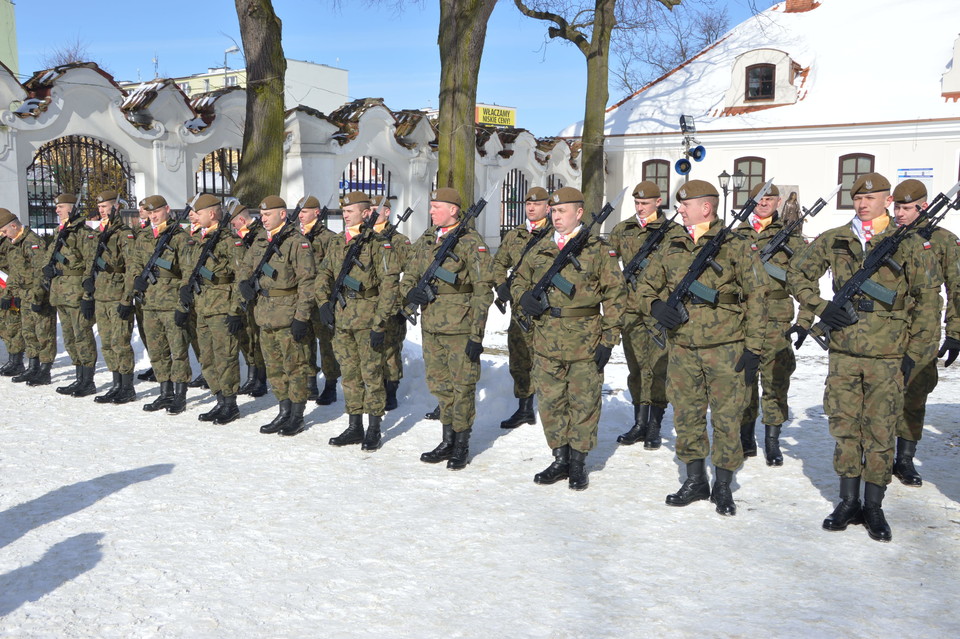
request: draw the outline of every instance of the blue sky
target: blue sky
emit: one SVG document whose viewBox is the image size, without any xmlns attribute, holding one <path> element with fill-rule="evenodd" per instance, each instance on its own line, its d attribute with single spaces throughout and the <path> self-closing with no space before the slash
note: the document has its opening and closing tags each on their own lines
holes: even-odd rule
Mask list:
<svg viewBox="0 0 960 639">
<path fill-rule="evenodd" d="M 83 41 L 91 57 L 120 80 L 153 79 L 156 55 L 159 77 L 176 77 L 223 66 L 224 50 L 240 40 L 234 1 L 226 0 L 168 0 L 164 2 L 136 3 L 105 0 L 82 2 L 75 0 L 15 0 L 20 73 L 28 77 L 61 42 Z M 349 70 L 349 98 L 382 97 L 391 109 L 437 107 L 439 56 L 436 42 L 439 11 L 436 1 L 408 2 L 400 13 L 360 1 L 304 0 L 273 0 L 274 7 L 283 22 L 283 46 L 286 57 L 330 65 Z M 569 44 L 558 42 L 544 43 L 547 24 L 521 16 L 511 0 L 499 1 L 488 28 L 479 81 L 478 101 L 518 108 L 517 124 L 539 137 L 553 135 L 566 126 L 582 119 L 585 70 L 584 57 Z M 727 0 L 732 25 L 749 15 L 748 0 Z M 230 55 L 228 65 L 235 68 L 242 66 L 240 55 Z M 624 96 L 611 93 L 611 103 Z"/>
</svg>

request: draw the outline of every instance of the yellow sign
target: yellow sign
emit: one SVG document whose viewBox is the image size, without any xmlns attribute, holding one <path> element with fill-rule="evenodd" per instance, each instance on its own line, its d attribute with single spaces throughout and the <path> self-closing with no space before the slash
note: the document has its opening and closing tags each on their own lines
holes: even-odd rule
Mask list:
<svg viewBox="0 0 960 639">
<path fill-rule="evenodd" d="M 516 124 L 516 109 L 509 107 L 492 106 L 484 105 L 476 105 L 476 122 L 479 124 L 485 124 L 497 126 L 503 126 L 514 127 Z"/>
</svg>

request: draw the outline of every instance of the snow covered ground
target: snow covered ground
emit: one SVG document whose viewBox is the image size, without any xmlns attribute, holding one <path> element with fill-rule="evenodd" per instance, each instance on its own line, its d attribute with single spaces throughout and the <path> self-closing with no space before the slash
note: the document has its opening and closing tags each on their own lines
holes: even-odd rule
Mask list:
<svg viewBox="0 0 960 639">
<path fill-rule="evenodd" d="M 793 418 L 783 429 L 785 466 L 773 470 L 754 457 L 736 474 L 737 517 L 721 518 L 707 501 L 679 509 L 664 505 L 664 496 L 677 488 L 681 471 L 673 452 L 672 412 L 667 412 L 665 446 L 657 452 L 615 444 L 632 419 L 622 353 L 618 348 L 607 373 L 599 447 L 588 457 L 591 485 L 585 492 L 534 484 L 531 478 L 551 460 L 539 425 L 504 432 L 497 426 L 515 407 L 504 351 L 506 319 L 493 309 L 488 330 L 470 465 L 460 473 L 420 463 L 417 456 L 438 443 L 440 426 L 421 417 L 435 403 L 425 389 L 418 330 L 410 331 L 400 409 L 387 415 L 384 448 L 374 453 L 329 447 L 326 440 L 346 427 L 343 405 L 308 407 L 309 430 L 294 438 L 260 435 L 257 428 L 276 414 L 273 398 L 241 398 L 242 419 L 228 426 L 201 424 L 196 417 L 212 400 L 191 389 L 187 412 L 176 417 L 144 413 L 140 403 L 118 407 L 59 396 L 53 389 L 74 375 L 65 354 L 56 361 L 54 386 L 32 389 L 0 379 L 5 412 L 0 434 L 0 637 L 429 637 L 840 636 L 960 636 L 955 604 L 960 598 L 960 413 L 957 409 L 960 365 L 945 370 L 929 405 L 927 426 L 917 454 L 924 487 L 890 486 L 885 504 L 894 542 L 874 543 L 860 525 L 838 534 L 821 531 L 820 522 L 831 511 L 838 487 L 821 399 L 826 359 L 815 343 L 805 343 L 791 394 Z M 138 385 L 145 401 L 157 395 L 156 384 Z M 103 389 L 110 377 L 101 364 L 97 379 Z"/>
</svg>

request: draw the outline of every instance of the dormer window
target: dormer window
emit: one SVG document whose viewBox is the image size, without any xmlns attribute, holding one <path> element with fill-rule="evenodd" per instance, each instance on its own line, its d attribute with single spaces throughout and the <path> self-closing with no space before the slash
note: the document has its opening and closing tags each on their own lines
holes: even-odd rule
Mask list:
<svg viewBox="0 0 960 639">
<path fill-rule="evenodd" d="M 745 52 L 737 57 L 731 70 L 730 86 L 726 90 L 721 115 L 734 115 L 745 112 L 797 103 L 800 93 L 799 89 L 805 74 L 804 70 L 784 51 L 774 49 L 762 48 Z"/>
<path fill-rule="evenodd" d="M 774 100 L 775 96 L 776 78 L 776 66 L 773 64 L 754 64 L 746 68 L 746 90 L 744 98 L 746 101 L 765 100 Z"/>
</svg>

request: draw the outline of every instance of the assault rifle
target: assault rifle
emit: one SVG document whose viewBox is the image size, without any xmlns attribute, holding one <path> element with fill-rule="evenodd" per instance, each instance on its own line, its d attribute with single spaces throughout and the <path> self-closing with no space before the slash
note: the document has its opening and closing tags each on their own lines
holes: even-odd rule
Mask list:
<svg viewBox="0 0 960 639">
<path fill-rule="evenodd" d="M 764 268 L 771 277 L 781 282 L 786 282 L 786 273 L 784 269 L 770 262 L 771 258 L 779 251 L 783 251 L 790 259 L 795 252 L 786 244 L 793 231 L 801 226 L 806 217 L 815 217 L 840 191 L 842 184 L 838 184 L 834 191 L 825 198 L 818 199 L 810 209 L 802 207 L 802 215 L 791 223 L 786 225 L 759 250 L 759 258 L 763 264 Z"/>
<path fill-rule="evenodd" d="M 70 262 L 60 251 L 64 246 L 68 238 L 70 233 L 80 226 L 73 226 L 76 221 L 81 218 L 81 210 L 78 202 L 73 208 L 67 220 L 58 232 L 53 246 L 53 250 L 49 261 L 42 269 L 43 277 L 41 281 L 43 288 L 49 291 L 53 278 L 62 274 L 62 269 L 56 264 L 66 265 Z"/>
<path fill-rule="evenodd" d="M 268 241 L 266 250 L 254 272 L 250 277 L 242 281 L 238 287 L 240 293 L 244 301 L 241 302 L 241 307 L 245 312 L 249 302 L 253 301 L 261 289 L 260 278 L 263 274 L 274 279 L 278 276 L 276 270 L 268 263 L 272 256 L 278 253 L 284 241 L 293 234 L 296 228 L 295 224 L 288 221 L 280 233 Z"/>
<path fill-rule="evenodd" d="M 871 298 L 870 303 L 875 300 L 891 306 L 896 301 L 896 293 L 870 279 L 883 265 L 887 265 L 896 273 L 901 273 L 903 269 L 893 258 L 900 245 L 923 219 L 929 221 L 920 231 L 931 234 L 949 209 L 960 209 L 960 198 L 954 199 L 960 191 L 960 181 L 946 194 L 940 193 L 918 217 L 911 223 L 897 228 L 895 232 L 885 237 L 865 256 L 862 267 L 848 279 L 834 297 L 832 303 L 843 308 L 854 324 L 859 320 L 851 298 L 861 293 Z M 830 327 L 822 320 L 812 327 L 809 333 L 825 351 L 829 348 Z"/>
<path fill-rule="evenodd" d="M 517 274 L 518 269 L 527 253 L 544 237 L 554 229 L 548 212 L 545 223 L 542 228 L 535 233 L 533 233 L 522 251 L 505 282 L 508 292 Z M 500 297 L 499 291 L 495 299 L 495 304 L 502 314 L 506 314 L 506 307 L 507 303 L 512 301 L 509 297 L 505 299 Z"/>
<path fill-rule="evenodd" d="M 568 240 L 546 272 L 530 291 L 531 297 L 547 308 L 546 291 L 553 286 L 571 298 L 575 293 L 575 285 L 559 274 L 568 264 L 572 264 L 578 272 L 582 269 L 578 256 L 590 238 L 593 227 L 602 224 L 613 210 L 619 206 L 629 187 L 623 189 L 615 200 L 606 204 L 599 213 L 592 214 L 589 222 L 580 229 L 576 236 Z M 531 329 L 530 317 L 522 307 L 517 319 L 519 325 L 525 332 Z"/>
<path fill-rule="evenodd" d="M 406 221 L 420 204 L 422 197 L 414 203 L 412 207 L 407 207 L 403 213 L 397 217 L 396 221 L 385 228 L 381 235 L 383 237 L 388 240 L 392 239 L 399 227 L 399 225 Z"/>
<path fill-rule="evenodd" d="M 93 295 L 95 291 L 95 281 L 100 272 L 106 268 L 107 264 L 102 255 L 107 251 L 109 241 L 112 236 L 121 229 L 122 222 L 120 217 L 121 203 L 127 204 L 118 198 L 112 208 L 108 218 L 108 228 L 99 235 L 97 247 L 93 260 L 93 264 L 90 277 L 84 279 L 82 285 L 84 289 L 88 294 Z"/>
<path fill-rule="evenodd" d="M 372 230 L 377 217 L 372 213 L 361 222 L 359 233 L 347 250 L 339 272 L 331 290 L 331 295 L 328 301 L 332 306 L 338 302 L 341 308 L 346 307 L 346 299 L 342 291 L 344 286 L 354 291 L 359 293 L 362 289 L 362 284 L 350 275 L 354 265 L 362 270 L 367 269 L 359 259 L 360 254 L 365 245 L 374 237 L 373 233 L 368 231 Z M 327 327 L 332 329 L 333 325 Z"/>
<path fill-rule="evenodd" d="M 210 259 L 217 260 L 213 253 L 222 236 L 229 226 L 229 214 L 223 210 L 220 219 L 214 231 L 203 245 L 186 284 L 181 289 L 180 301 L 188 313 L 193 305 L 195 295 L 201 293 L 201 282 L 203 278 L 211 282 L 214 276 L 213 271 L 206 267 L 206 262 Z"/>
<path fill-rule="evenodd" d="M 187 217 L 200 195 L 199 192 L 187 205 L 183 211 L 181 216 L 168 219 L 167 226 L 158 239 L 154 250 L 150 258 L 145 265 L 140 275 L 135 279 L 133 299 L 134 303 L 142 304 L 145 292 L 148 286 L 156 284 L 158 280 L 157 273 L 159 268 L 170 269 L 173 263 L 163 258 L 162 254 L 169 248 L 169 244 L 174 234 L 181 230 L 179 220 Z"/>
<path fill-rule="evenodd" d="M 433 279 L 439 279 L 449 284 L 455 284 L 457 280 L 457 275 L 441 267 L 448 257 L 459 263 L 461 259 L 453 252 L 462 236 L 470 229 L 469 221 L 479 216 L 486 204 L 488 199 L 492 197 L 499 183 L 494 183 L 486 194 L 467 209 L 460 218 L 459 224 L 445 235 L 434 259 L 417 282 L 412 290 L 416 290 L 431 303 L 437 297 L 437 289 Z M 403 307 L 400 312 L 411 324 L 416 325 L 419 304 L 411 303 Z"/>
<path fill-rule="evenodd" d="M 700 248 L 683 278 L 667 299 L 666 304 L 681 314 L 681 325 L 690 319 L 684 303 L 690 295 L 710 304 L 715 304 L 718 298 L 718 291 L 697 282 L 698 278 L 710 267 L 718 274 L 722 273 L 722 267 L 716 263 L 715 258 L 735 225 L 747 219 L 756 207 L 759 200 L 765 196 L 773 183 L 773 177 L 764 184 L 755 197 L 749 199 L 739 212 L 732 211 L 733 218 L 728 226 L 723 227 L 705 244 Z M 666 328 L 658 321 L 652 332 L 654 341 L 661 349 L 666 347 Z"/>
<path fill-rule="evenodd" d="M 666 234 L 672 227 L 672 223 L 678 214 L 676 209 L 674 215 L 662 223 L 659 227 L 652 230 L 642 246 L 635 256 L 624 266 L 623 273 L 625 280 L 631 287 L 631 289 L 636 290 L 637 278 L 640 273 L 649 263 L 649 258 L 652 253 L 656 251 Z"/>
</svg>

